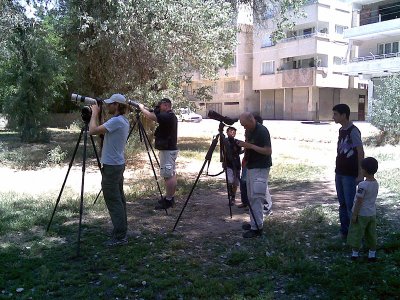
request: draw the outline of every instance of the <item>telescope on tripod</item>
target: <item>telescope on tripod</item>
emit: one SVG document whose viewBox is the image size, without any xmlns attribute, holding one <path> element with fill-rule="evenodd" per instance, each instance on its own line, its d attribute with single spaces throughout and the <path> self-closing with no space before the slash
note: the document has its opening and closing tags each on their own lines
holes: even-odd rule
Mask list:
<svg viewBox="0 0 400 300">
<path fill-rule="evenodd" d="M 209 176 L 217 176 L 225 172 L 225 180 L 227 192 L 229 211 L 230 209 L 230 216 L 232 219 L 232 211 L 230 203 L 231 196 L 231 190 L 228 184 L 227 163 L 227 153 L 225 140 L 226 140 L 223 130 L 224 127 L 232 125 L 239 120 L 235 119 L 225 116 L 223 116 L 216 112 L 211 109 L 208 113 L 208 117 L 217 121 L 219 121 L 218 134 L 214 136 L 214 137 L 208 150 L 203 164 L 190 191 L 181 211 L 173 227 L 172 231 L 175 231 L 176 227 L 189 201 L 201 175 L 207 163 L 210 165 L 213 153 L 218 143 L 219 143 L 220 153 L 220 159 L 223 164 L 223 171 L 218 174 Z M 248 203 L 250 212 L 254 219 L 254 213 L 252 207 Z M 259 228 L 258 224 L 256 222 L 256 227 Z"/>
</svg>

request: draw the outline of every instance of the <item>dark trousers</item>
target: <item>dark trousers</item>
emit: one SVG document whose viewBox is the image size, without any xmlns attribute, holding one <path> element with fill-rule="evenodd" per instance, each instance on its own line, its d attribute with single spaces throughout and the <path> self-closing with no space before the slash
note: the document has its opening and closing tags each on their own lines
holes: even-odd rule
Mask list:
<svg viewBox="0 0 400 300">
<path fill-rule="evenodd" d="M 127 224 L 126 201 L 125 196 L 123 190 L 123 174 L 125 169 L 125 165 L 103 165 L 102 179 L 102 183 L 103 195 L 111 218 L 113 226 L 113 237 L 117 239 L 121 239 L 125 237 L 127 232 Z"/>
</svg>

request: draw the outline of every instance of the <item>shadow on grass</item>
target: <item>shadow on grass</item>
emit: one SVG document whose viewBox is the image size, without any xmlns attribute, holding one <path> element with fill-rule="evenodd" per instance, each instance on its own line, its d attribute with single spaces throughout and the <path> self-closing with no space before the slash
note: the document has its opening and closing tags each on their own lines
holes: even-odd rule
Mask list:
<svg viewBox="0 0 400 300">
<path fill-rule="evenodd" d="M 274 211 L 289 211 L 293 209 L 302 209 L 311 205 L 334 205 L 338 204 L 337 199 L 336 192 L 330 181 L 303 181 L 291 182 L 284 180 L 272 180 L 270 183 L 270 189 L 272 197 Z"/>
</svg>

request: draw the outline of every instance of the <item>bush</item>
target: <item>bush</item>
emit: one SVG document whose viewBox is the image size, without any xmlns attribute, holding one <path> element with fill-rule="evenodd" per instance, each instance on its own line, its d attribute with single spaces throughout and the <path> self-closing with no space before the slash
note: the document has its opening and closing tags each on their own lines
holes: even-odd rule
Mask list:
<svg viewBox="0 0 400 300">
<path fill-rule="evenodd" d="M 371 118 L 371 123 L 383 132 L 383 135 L 387 137 L 392 137 L 395 141 L 398 140 L 398 134 L 400 131 L 400 89 L 398 88 L 400 85 L 400 77 L 396 75 L 382 79 L 381 84 L 375 86 L 376 92 L 376 99 L 374 99 L 372 103 Z"/>
</svg>

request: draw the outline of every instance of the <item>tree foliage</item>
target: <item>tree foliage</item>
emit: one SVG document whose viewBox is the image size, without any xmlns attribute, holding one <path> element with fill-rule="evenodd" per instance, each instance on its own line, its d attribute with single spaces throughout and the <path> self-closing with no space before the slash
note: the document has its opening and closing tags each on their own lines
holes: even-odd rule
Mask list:
<svg viewBox="0 0 400 300">
<path fill-rule="evenodd" d="M 70 21 L 65 33 L 77 42 L 70 44 L 72 54 L 75 50 L 77 61 L 76 70 L 81 78 L 83 93 L 105 96 L 114 91 L 137 97 L 142 101 L 147 102 L 154 98 L 159 98 L 162 93 L 178 95 L 181 82 L 194 70 L 200 70 L 203 76 L 215 76 L 215 69 L 229 65 L 235 43 L 236 27 L 233 21 L 233 12 L 229 4 L 222 2 L 195 0 L 172 1 L 168 0 L 100 1 L 92 0 L 78 1 L 63 1 L 62 7 Z"/>
<path fill-rule="evenodd" d="M 271 25 L 268 21 L 272 19 L 273 20 L 274 28 L 272 28 L 271 41 L 276 42 L 286 37 L 285 33 L 287 29 L 292 29 L 295 25 L 294 21 L 296 17 L 303 16 L 302 7 L 311 0 L 228 0 L 235 9 L 238 10 L 240 6 L 245 6 L 249 8 L 248 11 L 255 27 L 259 29 L 264 29 Z"/>
<path fill-rule="evenodd" d="M 371 123 L 383 132 L 392 136 L 399 136 L 400 128 L 400 91 L 398 87 L 400 86 L 400 76 L 398 75 L 388 77 L 384 78 L 381 85 L 376 85 L 375 88 L 376 99 L 373 100 L 372 105 L 372 109 L 370 113 L 371 117 Z"/>
<path fill-rule="evenodd" d="M 60 40 L 47 19 L 40 22 L 34 19 L 30 19 L 25 16 L 24 11 L 17 3 L 10 1 L 7 15 L 3 14 L 1 27 L 7 27 L 7 39 L 3 42 L 1 50 L 0 76 L 2 96 L 2 109 L 8 118 L 10 126 L 20 132 L 22 140 L 30 142 L 46 139 L 45 120 L 49 107 L 58 94 L 65 79 L 62 73 L 63 60 L 60 54 Z"/>
<path fill-rule="evenodd" d="M 0 108 L 4 111 L 25 140 L 35 140 L 44 125 L 44 117 L 55 99 L 66 99 L 73 91 L 84 95 L 104 97 L 118 91 L 149 105 L 161 97 L 168 96 L 179 102 L 183 97 L 181 83 L 190 79 L 194 71 L 200 71 L 202 78 L 216 78 L 218 68 L 228 68 L 232 63 L 237 31 L 236 16 L 238 5 L 249 5 L 254 19 L 259 25 L 265 22 L 266 12 L 275 18 L 277 37 L 284 32 L 284 27 L 290 25 L 290 17 L 297 13 L 305 0 L 224 0 L 132 0 L 128 1 L 100 0 L 26 0 L 37 8 L 37 16 L 33 19 L 27 18 L 18 0 L 0 1 L 0 28 L 2 32 L 0 39 Z M 43 9 L 49 3 L 54 4 L 51 9 Z"/>
</svg>

